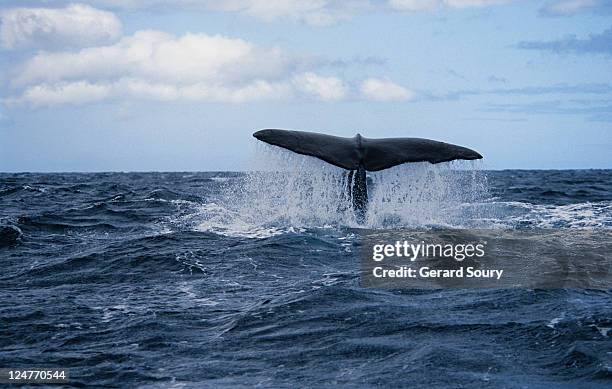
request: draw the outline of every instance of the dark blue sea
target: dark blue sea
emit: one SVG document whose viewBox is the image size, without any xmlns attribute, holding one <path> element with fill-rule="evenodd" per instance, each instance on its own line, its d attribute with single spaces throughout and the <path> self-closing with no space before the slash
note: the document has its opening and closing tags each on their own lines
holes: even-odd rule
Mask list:
<svg viewBox="0 0 612 389">
<path fill-rule="evenodd" d="M 342 196 L 341 174 L 331 168 L 300 166 L 300 173 L 114 173 L 0 174 L 0 368 L 69 367 L 71 387 L 199 388 L 394 387 L 427 388 L 612 388 L 612 290 L 571 289 L 482 289 L 388 290 L 361 288 L 359 280 L 360 229 L 419 228 L 581 229 L 600 230 L 612 228 L 612 170 L 523 171 L 433 170 L 428 167 L 404 168 L 370 177 L 370 206 L 365 224 L 356 223 Z"/>
</svg>

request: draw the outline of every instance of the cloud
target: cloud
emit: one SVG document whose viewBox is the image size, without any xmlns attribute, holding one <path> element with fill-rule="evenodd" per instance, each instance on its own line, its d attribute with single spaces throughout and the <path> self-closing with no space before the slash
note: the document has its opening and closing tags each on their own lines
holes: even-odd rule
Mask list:
<svg viewBox="0 0 612 389">
<path fill-rule="evenodd" d="M 75 4 L 62 8 L 13 8 L 0 11 L 0 43 L 4 48 L 11 49 L 48 47 L 83 47 L 112 42 L 119 38 L 121 34 L 121 22 L 110 12 L 99 10 L 86 5 Z"/>
<path fill-rule="evenodd" d="M 160 11 L 180 9 L 197 12 L 222 12 L 243 15 L 267 22 L 294 22 L 303 23 L 313 26 L 327 26 L 348 19 L 357 14 L 362 14 L 374 11 L 429 11 L 439 9 L 458 9 L 474 7 L 487 7 L 511 2 L 516 0 L 176 0 L 171 2 L 164 0 L 82 0 L 81 2 L 103 8 L 121 10 L 130 10 L 143 9 Z M 48 4 L 45 0 L 31 0 L 40 4 Z M 55 3 L 65 4 L 70 0 L 56 0 Z"/>
<path fill-rule="evenodd" d="M 411 98 L 412 94 L 409 90 L 386 79 L 368 78 L 361 83 L 360 92 L 362 97 L 369 100 L 382 101 L 396 101 L 407 100 Z"/>
<path fill-rule="evenodd" d="M 294 82 L 298 89 L 299 90 L 305 93 L 316 97 L 324 101 L 337 101 L 346 97 L 348 92 L 346 86 L 343 81 L 335 77 L 323 77 L 311 72 L 308 72 L 303 74 L 299 75 L 294 78 Z"/>
<path fill-rule="evenodd" d="M 390 7 L 397 10 L 408 11 L 428 11 L 446 8 L 458 8 L 481 7 L 503 4 L 511 2 L 513 0 L 389 0 Z"/>
<path fill-rule="evenodd" d="M 323 65 L 331 67 L 346 68 L 352 66 L 366 67 L 369 66 L 382 66 L 387 63 L 387 59 L 381 57 L 373 56 L 362 56 L 356 55 L 352 57 L 345 59 L 322 60 L 319 62 Z"/>
<path fill-rule="evenodd" d="M 123 38 L 113 45 L 87 48 L 74 52 L 40 52 L 24 64 L 13 80 L 13 84 L 18 86 L 39 82 L 53 82 L 61 80 L 87 79 L 100 80 L 117 79 L 123 77 L 151 79 L 150 80 L 182 83 L 187 82 L 212 81 L 227 83 L 238 83 L 245 79 L 271 79 L 283 77 L 298 61 L 286 55 L 279 48 L 261 48 L 241 39 L 230 38 L 218 35 L 194 34 L 188 33 L 177 38 L 167 33 L 151 30 L 144 30 Z"/>
<path fill-rule="evenodd" d="M 318 74 L 315 67 L 323 66 L 302 56 L 291 55 L 275 47 L 261 47 L 244 40 L 217 35 L 187 33 L 179 37 L 159 31 L 145 30 L 123 38 L 111 45 L 84 48 L 74 51 L 50 52 L 43 51 L 36 54 L 15 69 L 10 84 L 11 93 L 4 103 L 33 105 L 84 104 L 108 100 L 145 99 L 163 101 L 188 100 L 238 103 L 270 99 L 281 100 L 304 98 L 330 102 L 353 98 L 363 98 L 377 100 L 395 100 L 407 98 L 409 94 L 406 89 L 387 80 L 371 79 L 364 81 L 359 95 L 354 87 L 337 77 Z"/>
<path fill-rule="evenodd" d="M 84 81 L 64 82 L 52 84 L 40 84 L 26 88 L 19 97 L 6 99 L 5 102 L 11 104 L 28 104 L 32 106 L 48 106 L 64 104 L 80 105 L 108 100 L 137 99 L 160 101 L 173 101 L 177 100 L 196 101 L 207 101 L 237 103 L 267 99 L 278 99 L 285 98 L 291 95 L 291 91 L 288 85 L 284 83 L 275 83 L 259 80 L 235 87 L 230 87 L 223 85 L 213 85 L 206 83 L 196 83 L 187 85 L 153 82 L 149 80 L 123 78 L 116 81 L 106 81 L 96 82 Z"/>
<path fill-rule="evenodd" d="M 585 115 L 591 121 L 612 122 L 612 116 L 609 112 L 612 112 L 612 106 L 608 100 L 601 101 L 599 100 L 550 100 L 546 101 L 542 101 L 526 103 L 490 104 L 481 110 L 485 112 L 493 112 L 514 113 L 536 115 Z"/>
<path fill-rule="evenodd" d="M 304 22 L 311 25 L 329 25 L 334 23 L 339 20 L 348 18 L 361 6 L 366 6 L 369 2 L 361 1 L 340 1 L 318 0 L 234 0 L 232 1 L 210 1 L 208 6 L 210 9 L 229 12 L 238 12 L 246 14 L 268 22 L 278 20 L 283 18 L 298 21 Z"/>
<path fill-rule="evenodd" d="M 508 81 L 508 79 L 494 75 L 490 75 L 487 79 L 488 82 L 497 83 L 507 83 Z"/>
<path fill-rule="evenodd" d="M 53 86 L 49 85 L 35 85 L 25 90 L 19 100 L 36 103 L 38 105 L 52 105 L 79 102 L 81 104 L 98 101 L 102 100 L 110 95 L 110 87 L 107 85 L 96 85 L 83 81 L 59 84 Z"/>
<path fill-rule="evenodd" d="M 547 16 L 571 16 L 586 11 L 592 11 L 601 8 L 609 8 L 611 4 L 605 0 L 555 0 L 557 1 L 550 2 L 544 5 L 540 10 L 540 14 Z"/>
<path fill-rule="evenodd" d="M 501 96 L 531 96 L 554 95 L 612 95 L 612 85 L 605 83 L 587 83 L 583 84 L 557 84 L 542 86 L 529 86 L 513 88 L 474 89 L 452 91 L 445 94 L 439 95 L 428 93 L 421 93 L 420 97 L 426 100 L 437 101 L 457 100 L 465 97 L 474 96 L 490 95 Z"/>
<path fill-rule="evenodd" d="M 333 24 L 339 20 L 348 18 L 361 9 L 370 7 L 370 0 L 178 0 L 171 2 L 163 0 L 91 0 L 95 5 L 120 9 L 152 9 L 179 8 L 195 10 L 226 12 L 242 14 L 268 22 L 277 21 L 295 21 L 317 26 Z"/>
<path fill-rule="evenodd" d="M 595 54 L 603 54 L 612 55 L 612 27 L 599 34 L 592 34 L 585 38 L 581 39 L 573 35 L 562 39 L 551 41 L 527 41 L 518 43 L 518 47 L 523 49 L 551 51 L 557 53 Z"/>
<path fill-rule="evenodd" d="M 611 108 L 612 84 L 604 83 L 586 83 L 584 84 L 559 84 L 510 88 L 475 89 L 469 90 L 460 90 L 441 95 L 422 93 L 418 96 L 424 100 L 437 101 L 459 100 L 466 97 L 481 96 L 490 96 L 481 111 L 486 112 L 496 112 L 517 114 L 584 115 L 591 121 L 612 121 Z M 523 103 L 524 97 L 531 101 Z M 521 96 L 520 100 L 517 96 Z"/>
</svg>

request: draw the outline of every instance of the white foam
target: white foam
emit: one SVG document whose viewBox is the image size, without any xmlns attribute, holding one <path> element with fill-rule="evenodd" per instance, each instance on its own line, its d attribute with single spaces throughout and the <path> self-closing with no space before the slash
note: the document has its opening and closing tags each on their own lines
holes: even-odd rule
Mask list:
<svg viewBox="0 0 612 389">
<path fill-rule="evenodd" d="M 488 193 L 485 176 L 478 170 L 465 171 L 456 169 L 459 163 L 433 165 L 429 163 L 414 163 L 401 165 L 382 171 L 371 174 L 373 184 L 370 188 L 370 198 L 368 209 L 366 226 L 373 228 L 438 226 L 454 226 L 462 224 L 477 216 L 478 209 L 472 206 L 488 197 Z"/>
<path fill-rule="evenodd" d="M 603 337 L 607 337 L 609 332 L 612 329 L 609 327 L 600 327 L 596 326 L 596 328 L 600 333 Z"/>
<path fill-rule="evenodd" d="M 349 185 L 347 171 L 311 157 L 302 156 L 269 146 L 262 146 L 252 164 L 254 170 L 238 183 L 228 186 L 224 204 L 235 211 L 245 223 L 262 226 L 331 227 L 341 226 L 375 228 L 432 225 L 454 225 L 458 219 L 464 220 L 473 209 L 468 206 L 478 200 L 486 197 L 486 181 L 478 170 L 456 170 L 457 164 L 445 164 L 433 165 L 428 163 L 406 164 L 379 172 L 369 174 L 369 204 L 364 225 L 357 223 L 350 198 L 345 193 Z"/>
<path fill-rule="evenodd" d="M 215 233 L 220 235 L 253 238 L 264 238 L 288 232 L 288 228 L 268 227 L 256 223 L 244 217 L 240 213 L 215 203 L 210 203 L 198 207 L 192 216 L 198 219 L 194 226 L 194 230 L 198 231 Z"/>
<path fill-rule="evenodd" d="M 612 226 L 612 206 L 609 202 L 562 205 L 537 205 L 519 202 L 504 202 L 490 197 L 486 175 L 476 163 L 464 161 L 440 164 L 418 163 L 404 164 L 380 172 L 368 173 L 369 202 L 365 222 L 361 224 L 356 221 L 351 200 L 345 193 L 349 185 L 347 171 L 312 157 L 298 155 L 273 146 L 258 146 L 250 165 L 252 171 L 241 176 L 229 177 L 225 180 L 217 180 L 222 189 L 204 204 L 172 202 L 181 209 L 178 223 L 196 230 L 231 236 L 262 238 L 312 228 L 350 227 L 376 229 L 385 228 L 424 228 L 431 227 L 454 228 L 599 228 Z"/>
<path fill-rule="evenodd" d="M 612 227 L 612 203 L 608 202 L 603 202 L 593 203 L 589 202 L 563 205 L 541 204 L 535 204 L 516 202 L 491 202 L 489 205 L 489 212 L 494 220 L 490 221 L 500 227 L 513 228 L 518 226 L 522 226 L 532 228 L 558 228 L 591 229 L 608 228 Z"/>
<path fill-rule="evenodd" d="M 564 318 L 564 315 L 562 315 L 562 316 L 551 319 L 547 326 L 548 327 L 552 329 L 555 329 L 556 325 L 560 323 Z"/>
</svg>

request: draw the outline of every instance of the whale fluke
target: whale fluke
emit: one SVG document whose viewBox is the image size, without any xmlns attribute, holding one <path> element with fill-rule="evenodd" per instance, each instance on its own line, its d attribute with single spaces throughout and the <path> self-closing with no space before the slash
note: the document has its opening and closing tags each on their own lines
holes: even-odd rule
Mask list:
<svg viewBox="0 0 612 389">
<path fill-rule="evenodd" d="M 380 171 L 400 164 L 412 162 L 429 162 L 434 164 L 456 160 L 474 160 L 483 158 L 478 152 L 465 147 L 427 139 L 415 138 L 395 138 L 371 139 L 363 137 L 359 134 L 352 138 L 341 137 L 309 132 L 277 129 L 264 129 L 253 133 L 254 137 L 261 141 L 290 150 L 299 154 L 315 157 L 334 165 L 350 171 L 348 175 L 349 186 L 347 191 L 352 200 L 353 207 L 358 221 L 364 222 L 368 199 L 367 188 L 366 171 Z"/>
<path fill-rule="evenodd" d="M 277 129 L 265 129 L 253 133 L 254 137 L 266 143 L 284 148 L 303 155 L 313 156 L 331 164 L 349 170 L 358 170 L 361 165 L 366 171 L 380 171 L 400 164 L 412 162 L 429 162 L 433 164 L 455 160 L 474 160 L 483 158 L 478 152 L 464 147 L 428 139 L 414 138 L 393 138 L 373 139 L 365 138 L 358 134 L 352 138 L 341 137 L 309 132 Z"/>
</svg>

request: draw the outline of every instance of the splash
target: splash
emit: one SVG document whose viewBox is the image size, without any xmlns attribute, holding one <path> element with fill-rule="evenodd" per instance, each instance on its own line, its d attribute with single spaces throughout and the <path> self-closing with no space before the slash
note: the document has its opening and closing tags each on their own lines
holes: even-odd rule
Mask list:
<svg viewBox="0 0 612 389">
<path fill-rule="evenodd" d="M 223 203 L 229 206 L 233 214 L 240 215 L 240 223 L 244 224 L 271 227 L 287 226 L 298 227 L 335 227 L 342 226 L 368 228 L 389 228 L 437 225 L 447 226 L 468 223 L 468 219 L 477 217 L 477 208 L 472 205 L 488 197 L 486 177 L 474 162 L 435 164 L 424 163 L 406 164 L 382 171 L 368 174 L 369 202 L 365 223 L 359 224 L 356 219 L 350 198 L 346 190 L 351 184 L 347 171 L 314 158 L 295 154 L 272 146 L 263 145 L 258 147 L 251 164 L 252 171 L 240 179 L 227 183 L 223 191 Z"/>
<path fill-rule="evenodd" d="M 399 165 L 383 171 L 371 173 L 370 198 L 366 226 L 374 228 L 385 228 L 439 226 L 458 227 L 474 226 L 483 216 L 481 204 L 489 198 L 488 184 L 484 172 L 480 170 L 478 162 L 456 161 L 434 165 L 426 162 Z"/>
<path fill-rule="evenodd" d="M 400 228 L 519 229 L 530 228 L 572 228 L 587 229 L 610 228 L 612 224 L 612 203 L 608 201 L 587 202 L 567 204 L 542 204 L 503 198 L 505 187 L 498 185 L 490 190 L 487 175 L 495 182 L 495 176 L 482 170 L 480 162 L 456 162 L 433 165 L 426 163 L 404 164 L 384 171 L 368 173 L 369 204 L 365 222 L 360 224 L 356 221 L 351 201 L 346 194 L 346 189 L 350 184 L 346 171 L 314 158 L 298 155 L 269 145 L 259 145 L 250 163 L 250 172 L 214 177 L 202 187 L 201 201 L 170 200 L 177 207 L 176 212 L 161 224 L 162 232 L 169 232 L 183 229 L 210 232 L 227 236 L 261 238 L 290 233 L 302 233 L 310 229 L 324 229 L 333 233 L 349 228 L 383 229 Z M 493 189 L 501 193 L 502 197 L 492 197 Z"/>
</svg>

